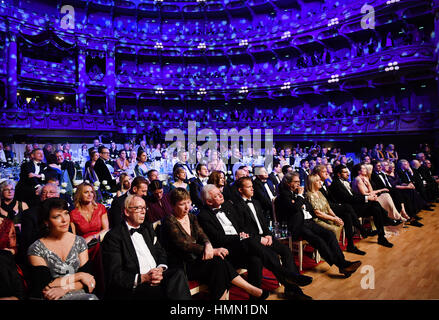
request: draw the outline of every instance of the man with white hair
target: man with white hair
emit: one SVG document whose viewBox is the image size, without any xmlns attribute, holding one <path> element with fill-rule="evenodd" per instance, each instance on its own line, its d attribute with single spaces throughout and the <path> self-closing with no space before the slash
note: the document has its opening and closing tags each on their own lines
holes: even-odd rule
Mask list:
<svg viewBox="0 0 439 320">
<path fill-rule="evenodd" d="M 254 194 L 254 198 L 258 200 L 260 203 L 264 212 L 264 215 L 268 218 L 274 220 L 273 216 L 272 207 L 272 201 L 277 195 L 276 189 L 272 182 L 268 177 L 268 173 L 264 166 L 258 166 L 254 168 L 256 178 L 253 180 Z"/>
<path fill-rule="evenodd" d="M 263 266 L 272 271 L 278 280 L 285 286 L 285 290 L 289 292 L 288 297 L 292 299 L 305 300 L 311 298 L 303 294 L 298 285 L 304 286 L 311 283 L 312 278 L 307 276 L 301 275 L 295 266 L 293 256 L 288 248 L 274 240 L 272 246 L 265 246 L 261 244 L 259 237 L 254 237 L 243 231 L 243 221 L 240 220 L 241 215 L 236 212 L 232 203 L 228 202 L 224 202 L 224 198 L 220 190 L 215 185 L 209 184 L 202 188 L 202 200 L 205 205 L 197 217 L 200 224 L 212 243 L 213 247 L 225 247 L 229 252 L 229 257 L 232 263 L 236 267 L 243 267 L 247 268 L 249 282 L 257 287 L 261 286 Z M 280 263 L 278 253 L 282 255 L 282 264 Z M 286 251 L 286 257 L 281 254 Z M 290 260 L 285 264 L 287 258 Z M 282 250 L 278 248 L 283 246 Z"/>
<path fill-rule="evenodd" d="M 163 299 L 182 300 L 192 299 L 183 268 L 168 268 L 166 252 L 158 240 L 151 223 L 145 221 L 146 204 L 143 198 L 137 195 L 130 195 L 125 199 L 124 210 L 124 222 L 110 230 L 106 235 L 102 244 L 102 254 L 106 284 L 106 298 L 112 300 L 159 300 Z"/>
<path fill-rule="evenodd" d="M 245 177 L 249 176 L 249 172 L 243 169 L 237 169 L 234 176 L 234 182 L 231 183 L 226 185 L 223 190 L 223 195 L 226 201 L 232 201 L 234 204 L 239 198 L 239 193 L 236 187 L 236 181 L 238 181 L 241 177 Z"/>
</svg>

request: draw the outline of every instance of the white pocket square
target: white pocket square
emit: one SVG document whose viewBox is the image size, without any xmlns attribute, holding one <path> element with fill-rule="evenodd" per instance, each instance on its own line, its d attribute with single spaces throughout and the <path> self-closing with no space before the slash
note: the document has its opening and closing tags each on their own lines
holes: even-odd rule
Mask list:
<svg viewBox="0 0 439 320">
<path fill-rule="evenodd" d="M 157 237 L 155 235 L 154 237 L 153 244 L 155 245 L 157 241 Z"/>
</svg>

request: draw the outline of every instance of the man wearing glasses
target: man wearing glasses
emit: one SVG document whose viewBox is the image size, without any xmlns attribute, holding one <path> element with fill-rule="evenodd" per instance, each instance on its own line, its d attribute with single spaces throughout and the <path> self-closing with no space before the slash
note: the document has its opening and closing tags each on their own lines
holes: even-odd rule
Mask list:
<svg viewBox="0 0 439 320">
<path fill-rule="evenodd" d="M 108 232 L 102 244 L 103 261 L 106 284 L 106 299 L 119 300 L 159 300 L 163 299 L 180 300 L 186 300 L 191 299 L 189 288 L 183 269 L 177 268 L 168 268 L 166 252 L 160 244 L 151 223 L 145 221 L 146 205 L 142 197 L 135 195 L 129 195 L 125 201 L 124 217 L 125 221 Z"/>
<path fill-rule="evenodd" d="M 326 229 L 314 222 L 315 214 L 312 206 L 304 196 L 304 187 L 300 186 L 301 182 L 299 173 L 294 172 L 285 174 L 279 187 L 279 195 L 276 201 L 276 212 L 278 220 L 288 223 L 288 229 L 290 230 L 293 240 L 299 239 L 300 237 L 309 242 L 313 248 L 317 249 L 324 259 L 330 266 L 334 264 L 339 268 L 339 272 L 348 277 L 357 270 L 361 263 L 360 261 L 351 262 L 346 260 L 343 253 L 333 232 Z"/>
<path fill-rule="evenodd" d="M 101 146 L 98 148 L 98 152 L 100 156 L 98 160 L 97 159 L 94 168 L 94 170 L 102 186 L 103 182 L 103 181 L 107 181 L 107 183 L 110 187 L 109 191 L 113 193 L 117 191 L 117 184 L 106 164 L 106 163 L 110 158 L 110 153 L 108 148 L 104 146 Z"/>
</svg>

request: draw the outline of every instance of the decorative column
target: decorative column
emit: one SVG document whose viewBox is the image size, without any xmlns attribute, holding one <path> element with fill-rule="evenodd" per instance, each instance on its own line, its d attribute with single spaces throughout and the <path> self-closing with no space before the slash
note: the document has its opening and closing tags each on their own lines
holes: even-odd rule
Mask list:
<svg viewBox="0 0 439 320">
<path fill-rule="evenodd" d="M 9 32 L 6 39 L 7 57 L 7 68 L 8 66 L 7 75 L 7 104 L 8 108 L 12 108 L 17 109 L 17 95 L 18 81 L 17 74 L 18 70 L 17 63 L 17 34 Z"/>
<path fill-rule="evenodd" d="M 115 46 L 111 44 L 111 48 L 107 51 L 106 60 L 106 73 L 104 80 L 106 87 L 105 91 L 106 97 L 106 113 L 116 113 L 116 94 L 115 90 L 116 80 L 115 71 L 116 73 L 115 52 Z"/>
<path fill-rule="evenodd" d="M 86 70 L 86 52 L 85 48 L 79 48 L 77 60 L 77 83 L 76 104 L 80 111 L 84 111 L 84 110 L 86 106 L 86 79 L 87 75 Z"/>
</svg>

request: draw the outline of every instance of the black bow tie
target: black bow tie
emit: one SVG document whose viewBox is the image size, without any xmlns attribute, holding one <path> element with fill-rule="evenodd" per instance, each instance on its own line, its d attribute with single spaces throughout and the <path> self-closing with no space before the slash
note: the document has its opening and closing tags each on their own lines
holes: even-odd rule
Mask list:
<svg viewBox="0 0 439 320">
<path fill-rule="evenodd" d="M 141 227 L 137 228 L 132 228 L 129 230 L 130 234 L 131 235 L 132 235 L 136 232 L 139 232 L 141 235 L 141 233 L 143 229 L 144 228 Z"/>
<path fill-rule="evenodd" d="M 36 163 L 36 166 L 41 166 L 43 164 L 41 163 Z"/>
<path fill-rule="evenodd" d="M 246 204 L 253 203 L 253 201 L 251 200 L 244 200 Z"/>
<path fill-rule="evenodd" d="M 222 211 L 221 208 L 216 208 L 212 209 L 213 213 L 215 214 Z"/>
</svg>

